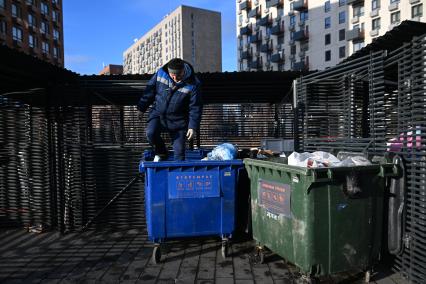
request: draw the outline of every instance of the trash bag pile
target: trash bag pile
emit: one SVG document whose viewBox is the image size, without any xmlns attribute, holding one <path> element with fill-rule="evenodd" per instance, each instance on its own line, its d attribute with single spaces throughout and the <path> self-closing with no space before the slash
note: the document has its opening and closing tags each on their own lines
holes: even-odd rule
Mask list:
<svg viewBox="0 0 426 284">
<path fill-rule="evenodd" d="M 371 165 L 372 163 L 366 158 L 362 156 L 341 155 L 342 159 L 340 159 L 333 155 L 327 152 L 319 151 L 311 153 L 307 152 L 301 153 L 293 152 L 288 158 L 288 165 L 303 167 L 312 168 L 335 167 L 345 167 L 354 166 Z"/>
</svg>

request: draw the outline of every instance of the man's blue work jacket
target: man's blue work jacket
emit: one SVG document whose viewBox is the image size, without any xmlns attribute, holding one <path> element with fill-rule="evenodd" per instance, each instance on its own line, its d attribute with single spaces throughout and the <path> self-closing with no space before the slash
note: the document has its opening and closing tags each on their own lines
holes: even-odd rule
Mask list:
<svg viewBox="0 0 426 284">
<path fill-rule="evenodd" d="M 163 126 L 172 131 L 180 130 L 190 128 L 195 130 L 199 128 L 202 111 L 202 102 L 200 90 L 200 82 L 195 75 L 192 67 L 189 63 L 185 63 L 185 73 L 184 78 L 180 83 L 175 83 L 169 75 L 166 66 L 161 67 L 154 76 L 150 80 L 138 104 L 138 108 L 141 112 L 145 112 L 151 104 L 152 106 L 148 116 L 148 121 L 156 118 L 160 118 Z"/>
</svg>

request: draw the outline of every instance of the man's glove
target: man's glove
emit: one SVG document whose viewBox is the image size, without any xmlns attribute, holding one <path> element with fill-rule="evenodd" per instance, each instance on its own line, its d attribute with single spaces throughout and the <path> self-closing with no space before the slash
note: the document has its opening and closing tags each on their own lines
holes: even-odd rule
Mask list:
<svg viewBox="0 0 426 284">
<path fill-rule="evenodd" d="M 191 140 L 193 138 L 194 134 L 194 130 L 192 129 L 188 129 L 186 136 L 188 140 Z"/>
</svg>

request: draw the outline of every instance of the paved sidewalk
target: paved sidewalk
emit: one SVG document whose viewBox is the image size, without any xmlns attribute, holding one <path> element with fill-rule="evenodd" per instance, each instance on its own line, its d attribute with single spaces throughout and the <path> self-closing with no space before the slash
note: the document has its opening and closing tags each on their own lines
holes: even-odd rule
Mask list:
<svg viewBox="0 0 426 284">
<path fill-rule="evenodd" d="M 155 265 L 151 263 L 152 244 L 148 241 L 145 230 L 137 229 L 118 231 L 89 231 L 81 234 L 73 233 L 65 235 L 51 232 L 40 234 L 28 233 L 21 229 L 0 230 L 0 283 L 221 283 L 294 283 L 298 276 L 297 270 L 293 266 L 286 264 L 283 259 L 273 254 L 266 255 L 265 264 L 254 263 L 252 256 L 254 241 L 246 240 L 235 241 L 230 248 L 230 257 L 224 261 L 221 256 L 221 243 L 219 239 L 194 239 L 170 242 L 163 250 L 162 263 Z M 395 274 L 383 272 L 375 276 L 373 283 L 382 284 L 403 284 L 407 283 Z M 320 283 L 363 283 L 359 275 L 343 282 L 333 279 L 325 279 Z"/>
</svg>

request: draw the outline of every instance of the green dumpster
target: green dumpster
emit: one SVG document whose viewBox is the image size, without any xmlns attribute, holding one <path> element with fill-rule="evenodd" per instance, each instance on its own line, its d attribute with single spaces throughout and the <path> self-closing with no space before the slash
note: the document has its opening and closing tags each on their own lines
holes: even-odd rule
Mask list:
<svg viewBox="0 0 426 284">
<path fill-rule="evenodd" d="M 282 163 L 251 159 L 244 160 L 251 184 L 251 198 L 253 238 L 258 242 L 261 248 L 265 246 L 283 258 L 299 267 L 303 275 L 310 276 L 331 275 L 339 272 L 361 270 L 368 271 L 374 261 L 378 259 L 380 253 L 383 210 L 384 177 L 393 173 L 393 166 L 389 164 L 377 164 L 366 166 L 323 168 L 305 168 L 292 166 Z"/>
</svg>

